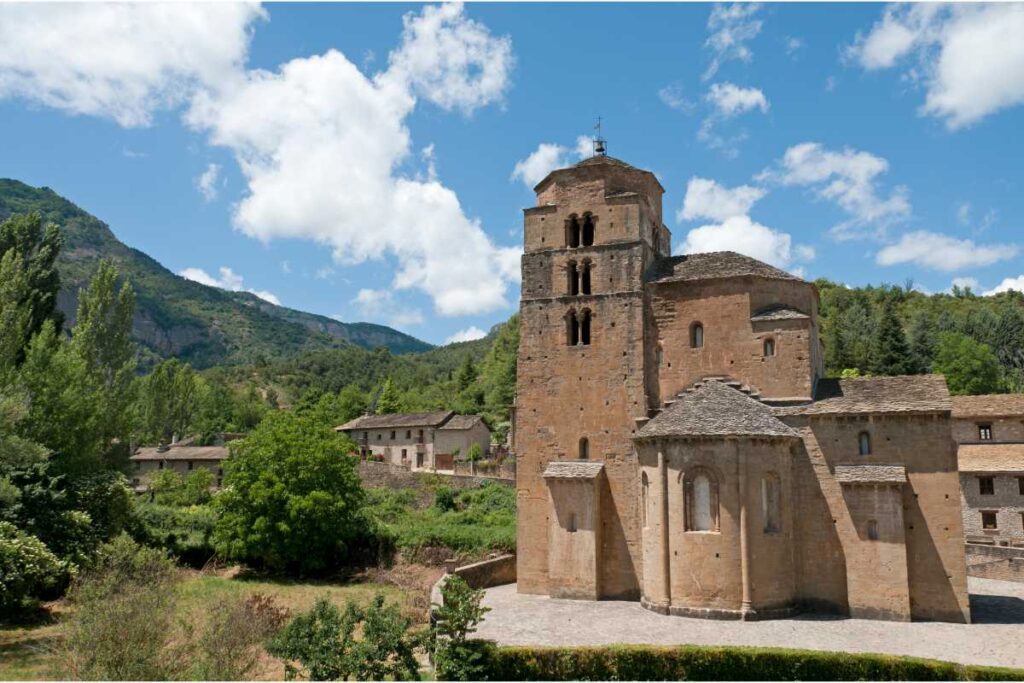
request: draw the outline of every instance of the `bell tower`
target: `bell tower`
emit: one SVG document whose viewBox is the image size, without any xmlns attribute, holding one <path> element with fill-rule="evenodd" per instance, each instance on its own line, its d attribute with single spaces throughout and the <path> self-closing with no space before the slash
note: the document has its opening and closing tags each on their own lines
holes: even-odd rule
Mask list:
<svg viewBox="0 0 1024 683">
<path fill-rule="evenodd" d="M 638 598 L 642 557 L 636 488 L 638 471 L 632 440 L 637 418 L 646 417 L 659 398 L 649 387 L 648 368 L 653 367 L 653 324 L 645 313 L 644 274 L 656 259 L 670 255 L 670 233 L 662 223 L 662 188 L 653 174 L 606 155 L 602 139 L 593 156 L 570 167 L 553 171 L 536 186 L 537 206 L 525 209 L 515 434 L 518 502 L 518 590 L 549 595 Z M 580 575 L 584 566 L 591 575 Z"/>
</svg>

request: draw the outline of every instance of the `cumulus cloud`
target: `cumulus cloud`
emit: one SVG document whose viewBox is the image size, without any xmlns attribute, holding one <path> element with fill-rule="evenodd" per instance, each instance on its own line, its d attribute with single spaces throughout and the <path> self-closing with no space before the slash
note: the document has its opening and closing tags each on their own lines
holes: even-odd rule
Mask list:
<svg viewBox="0 0 1024 683">
<path fill-rule="evenodd" d="M 997 111 L 1024 103 L 1024 5 L 1017 3 L 967 4 L 922 4 L 890 5 L 867 34 L 859 35 L 846 53 L 867 70 L 887 69 L 909 60 L 906 76 L 911 81 L 923 83 L 926 93 L 920 112 L 943 120 L 951 130 L 972 124 Z"/>
<path fill-rule="evenodd" d="M 990 296 L 1008 291 L 1024 292 L 1024 275 L 1005 278 L 1000 284 L 993 288 L 984 292 L 984 296 Z"/>
<path fill-rule="evenodd" d="M 908 217 L 911 211 L 908 189 L 899 185 L 886 195 L 878 189 L 878 178 L 888 171 L 888 163 L 885 159 L 866 152 L 846 148 L 840 151 L 829 150 L 818 143 L 806 142 L 788 148 L 775 169 L 768 170 L 758 175 L 759 180 L 813 188 L 820 198 L 836 202 L 851 218 L 833 227 L 832 234 L 840 240 L 872 234 L 878 237 L 884 236 L 886 228 L 894 222 Z"/>
<path fill-rule="evenodd" d="M 727 218 L 719 223 L 705 225 L 689 231 L 678 253 L 694 253 L 729 250 L 741 253 L 782 268 L 790 267 L 798 260 L 812 260 L 814 256 L 813 248 L 805 246 L 794 246 L 790 235 L 770 228 L 754 221 L 747 215 L 738 215 Z"/>
<path fill-rule="evenodd" d="M 149 126 L 156 111 L 186 103 L 194 89 L 233 80 L 246 57 L 253 22 L 266 15 L 257 5 L 240 3 L 183 4 L 179 3 L 0 3 L 0 98 L 17 97 L 71 113 L 109 118 L 126 127 Z"/>
<path fill-rule="evenodd" d="M 457 332 L 446 339 L 445 343 L 448 344 L 478 340 L 486 336 L 486 332 L 475 326 L 471 326 L 471 327 Z"/>
<path fill-rule="evenodd" d="M 264 290 L 258 290 L 244 287 L 244 280 L 242 276 L 236 273 L 229 267 L 221 266 L 219 270 L 219 277 L 214 277 L 202 269 L 194 267 L 185 268 L 177 273 L 182 277 L 201 284 L 231 291 L 243 291 L 248 292 L 274 305 L 281 305 L 280 300 L 271 292 Z"/>
<path fill-rule="evenodd" d="M 692 177 L 688 183 L 683 205 L 677 213 L 677 221 L 703 219 L 722 221 L 735 216 L 748 214 L 755 203 L 765 196 L 766 191 L 761 188 L 745 185 L 732 188 L 727 188 L 710 179 Z"/>
<path fill-rule="evenodd" d="M 577 137 L 574 149 L 555 143 L 541 143 L 535 151 L 525 158 L 516 163 L 510 179 L 522 181 L 527 188 L 531 190 L 553 170 L 566 167 L 578 160 L 592 156 L 593 152 L 593 139 L 584 135 Z"/>
<path fill-rule="evenodd" d="M 899 241 L 883 248 L 876 254 L 876 261 L 879 265 L 888 266 L 906 263 L 911 263 L 928 268 L 945 271 L 954 271 L 972 267 L 986 266 L 1016 256 L 1018 249 L 1015 245 L 1000 244 L 980 245 L 968 239 L 959 239 L 946 235 L 922 230 L 905 233 Z"/>
<path fill-rule="evenodd" d="M 186 117 L 189 126 L 207 133 L 212 143 L 232 150 L 250 189 L 234 210 L 233 221 L 238 231 L 263 241 L 279 238 L 301 238 L 330 246 L 338 264 L 352 264 L 390 256 L 398 261 L 392 286 L 397 289 L 417 288 L 431 296 L 438 314 L 454 316 L 506 308 L 509 283 L 517 281 L 519 248 L 495 246 L 477 219 L 467 216 L 454 192 L 428 171 L 425 177 L 406 177 L 395 170 L 410 155 L 411 141 L 406 122 L 420 95 L 442 107 L 467 111 L 498 99 L 506 86 L 510 56 L 508 39 L 492 37 L 483 26 L 466 18 L 460 5 L 444 5 L 406 16 L 400 47 L 390 55 L 388 69 L 370 79 L 339 51 L 289 61 L 276 71 L 254 70 L 221 89 L 198 92 Z"/>
<path fill-rule="evenodd" d="M 703 80 L 708 80 L 716 74 L 723 63 L 730 60 L 750 61 L 753 54 L 748 45 L 761 31 L 762 22 L 755 16 L 760 9 L 760 5 L 755 3 L 735 3 L 733 4 L 718 4 L 713 7 L 707 23 L 709 34 L 704 46 L 712 53 L 711 61 L 703 76 Z"/>
<path fill-rule="evenodd" d="M 681 84 L 677 83 L 673 83 L 665 86 L 658 91 L 658 97 L 665 105 L 672 109 L 688 114 L 692 112 L 695 107 L 695 103 L 684 96 L 684 92 Z"/>
<path fill-rule="evenodd" d="M 951 283 L 950 292 L 954 288 L 977 290 L 980 286 L 979 281 L 973 277 L 958 277 L 952 279 Z"/>
<path fill-rule="evenodd" d="M 407 306 L 397 300 L 391 291 L 384 289 L 370 289 L 364 288 L 359 291 L 351 303 L 357 307 L 364 318 L 370 321 L 385 323 L 394 327 L 402 329 L 424 324 L 424 317 L 421 311 L 414 307 Z"/>
<path fill-rule="evenodd" d="M 762 90 L 753 87 L 745 88 L 728 82 L 712 84 L 705 99 L 715 107 L 716 113 L 723 117 L 729 118 L 758 108 L 763 113 L 768 113 L 769 103 Z"/>
<path fill-rule="evenodd" d="M 209 202 L 215 200 L 218 193 L 217 182 L 220 172 L 220 166 L 214 163 L 209 163 L 205 171 L 196 179 L 196 186 L 205 201 Z"/>
</svg>

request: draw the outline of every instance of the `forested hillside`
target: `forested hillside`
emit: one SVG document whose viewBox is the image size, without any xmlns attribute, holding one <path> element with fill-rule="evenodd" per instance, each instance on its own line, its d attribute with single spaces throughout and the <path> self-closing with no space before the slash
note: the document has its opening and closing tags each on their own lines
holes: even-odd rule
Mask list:
<svg viewBox="0 0 1024 683">
<path fill-rule="evenodd" d="M 368 348 L 383 346 L 397 353 L 428 350 L 432 346 L 391 328 L 367 323 L 341 323 L 330 318 L 276 306 L 245 292 L 231 292 L 203 285 L 177 276 L 149 256 L 120 242 L 107 225 L 48 188 L 34 188 L 16 180 L 0 179 L 0 222 L 13 214 L 39 212 L 45 222 L 59 226 L 65 243 L 58 262 L 62 285 L 57 304 L 71 325 L 74 321 L 77 293 L 95 273 L 102 258 L 112 259 L 123 276 L 130 280 L 138 298 L 133 333 L 143 352 L 144 365 L 158 358 L 176 357 L 199 367 L 285 357 L 307 350 L 342 347 L 351 344 Z"/>
</svg>

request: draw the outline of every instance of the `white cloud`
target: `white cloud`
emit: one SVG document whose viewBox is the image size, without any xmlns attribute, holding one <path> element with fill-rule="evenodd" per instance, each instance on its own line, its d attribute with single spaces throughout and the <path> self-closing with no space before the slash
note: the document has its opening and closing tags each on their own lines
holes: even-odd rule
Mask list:
<svg viewBox="0 0 1024 683">
<path fill-rule="evenodd" d="M 708 219 L 716 221 L 723 221 L 731 217 L 747 214 L 755 203 L 765 196 L 766 189 L 745 185 L 732 188 L 727 188 L 710 179 L 692 177 L 688 183 L 683 206 L 677 213 L 677 221 L 701 219 Z"/>
<path fill-rule="evenodd" d="M 266 15 L 257 5 L 236 3 L 98 3 L 0 3 L 0 98 L 17 97 L 68 112 L 110 118 L 125 127 L 149 126 L 156 111 L 185 103 L 194 89 L 232 80 L 246 57 L 253 21 Z"/>
<path fill-rule="evenodd" d="M 712 59 L 703 76 L 704 81 L 714 76 L 725 61 L 734 59 L 747 62 L 751 59 L 753 54 L 747 44 L 759 34 L 763 23 L 754 17 L 760 9 L 760 5 L 755 3 L 735 3 L 728 5 L 716 4 L 712 9 L 707 25 L 710 34 L 704 45 L 712 52 Z"/>
<path fill-rule="evenodd" d="M 804 41 L 798 37 L 791 36 L 786 38 L 785 43 L 786 51 L 788 55 L 792 56 L 804 47 Z"/>
<path fill-rule="evenodd" d="M 407 306 L 397 301 L 391 291 L 382 289 L 377 290 L 364 288 L 359 290 L 356 297 L 352 299 L 352 303 L 356 306 L 367 320 L 384 323 L 400 329 L 424 324 L 424 316 L 419 309 Z"/>
<path fill-rule="evenodd" d="M 804 246 L 793 247 L 791 236 L 755 222 L 748 216 L 738 215 L 728 218 L 717 224 L 705 225 L 689 231 L 678 253 L 696 253 L 728 250 L 744 254 L 782 268 L 788 267 L 798 260 L 811 260 L 814 256 L 813 248 Z"/>
<path fill-rule="evenodd" d="M 592 157 L 594 154 L 594 138 L 584 135 L 577 136 L 575 151 L 577 159 L 583 159 Z"/>
<path fill-rule="evenodd" d="M 960 277 L 952 279 L 951 283 L 950 292 L 955 287 L 962 289 L 970 289 L 973 291 L 979 290 L 980 284 L 976 278 L 971 277 Z"/>
<path fill-rule="evenodd" d="M 569 162 L 567 155 L 568 150 L 561 145 L 550 143 L 541 143 L 536 150 L 526 158 L 516 163 L 511 176 L 512 180 L 521 180 L 527 188 L 531 190 L 553 170 L 567 166 Z"/>
<path fill-rule="evenodd" d="M 904 234 L 898 242 L 887 246 L 880 250 L 876 256 L 876 262 L 880 265 L 888 266 L 906 263 L 911 263 L 928 268 L 945 271 L 953 271 L 971 267 L 985 266 L 1014 257 L 1018 252 L 1016 245 L 979 245 L 970 240 L 956 238 L 946 235 L 925 231 L 915 231 Z"/>
<path fill-rule="evenodd" d="M 724 118 L 729 118 L 758 108 L 763 113 L 767 113 L 769 106 L 768 100 L 759 88 L 744 88 L 728 82 L 712 84 L 706 98 L 715 108 L 717 113 Z"/>
<path fill-rule="evenodd" d="M 695 107 L 695 103 L 684 96 L 682 85 L 678 83 L 674 83 L 665 86 L 658 91 L 658 97 L 665 105 L 672 109 L 688 114 L 692 112 Z"/>
<path fill-rule="evenodd" d="M 220 277 L 215 277 L 200 268 L 190 267 L 179 271 L 178 275 L 201 284 L 231 291 L 246 291 L 272 304 L 281 305 L 280 301 L 275 295 L 268 291 L 245 288 L 243 277 L 235 272 L 229 267 L 222 266 L 218 269 Z"/>
<path fill-rule="evenodd" d="M 218 194 L 217 183 L 220 171 L 220 166 L 214 163 L 210 163 L 205 170 L 196 180 L 196 186 L 205 201 L 209 202 L 215 200 Z"/>
<path fill-rule="evenodd" d="M 1010 277 L 1006 278 L 998 285 L 994 288 L 984 292 L 983 296 L 990 296 L 1011 290 L 1019 292 L 1024 292 L 1024 275 L 1016 277 Z"/>
<path fill-rule="evenodd" d="M 454 343 L 472 341 L 484 338 L 487 333 L 476 326 L 472 326 L 468 328 L 457 332 L 446 339 L 445 343 L 450 344 Z"/>
<path fill-rule="evenodd" d="M 909 80 L 923 82 L 927 92 L 920 113 L 942 119 L 951 130 L 972 124 L 1001 109 L 1024 103 L 1024 5 L 1017 3 L 965 4 L 924 4 L 890 5 L 867 35 L 859 35 L 847 54 L 869 70 L 890 68 L 912 55 L 917 58 L 907 72 Z"/>
<path fill-rule="evenodd" d="M 807 142 L 790 147 L 779 162 L 777 169 L 764 172 L 757 177 L 763 181 L 772 180 L 785 185 L 808 186 L 814 188 L 819 197 L 836 202 L 852 218 L 832 228 L 833 234 L 838 240 L 864 236 L 865 229 L 870 229 L 869 233 L 881 237 L 892 222 L 906 218 L 911 212 L 907 188 L 896 186 L 885 198 L 877 187 L 878 178 L 888 170 L 888 161 L 867 152 L 846 148 L 841 151 L 828 150 L 818 143 Z"/>
<path fill-rule="evenodd" d="M 352 264 L 390 256 L 398 261 L 392 286 L 397 289 L 417 288 L 431 296 L 441 315 L 463 315 L 505 308 L 509 283 L 517 281 L 519 248 L 495 246 L 477 219 L 466 216 L 456 194 L 434 177 L 406 177 L 395 170 L 410 155 L 411 140 L 405 119 L 415 108 L 419 94 L 442 107 L 466 111 L 499 98 L 506 86 L 511 57 L 508 39 L 491 37 L 485 27 L 465 17 L 459 4 L 425 8 L 420 15 L 407 15 L 401 46 L 389 57 L 389 69 L 369 79 L 343 55 L 333 49 L 322 55 L 292 60 L 275 71 L 252 70 L 218 90 L 205 90 L 196 95 L 186 120 L 195 129 L 208 132 L 211 142 L 233 151 L 250 190 L 235 208 L 233 220 L 236 229 L 256 239 L 301 238 L 331 246 L 337 264 Z"/>
</svg>

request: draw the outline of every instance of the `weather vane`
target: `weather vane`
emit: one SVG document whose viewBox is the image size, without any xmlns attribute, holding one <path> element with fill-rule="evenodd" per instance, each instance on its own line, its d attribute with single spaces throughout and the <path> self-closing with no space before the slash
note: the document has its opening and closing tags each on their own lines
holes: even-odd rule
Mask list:
<svg viewBox="0 0 1024 683">
<path fill-rule="evenodd" d="M 602 136 L 601 130 L 602 128 L 602 117 L 598 115 L 596 124 L 594 128 L 596 135 L 593 141 L 594 156 L 605 156 L 607 152 L 607 141 Z"/>
</svg>

